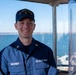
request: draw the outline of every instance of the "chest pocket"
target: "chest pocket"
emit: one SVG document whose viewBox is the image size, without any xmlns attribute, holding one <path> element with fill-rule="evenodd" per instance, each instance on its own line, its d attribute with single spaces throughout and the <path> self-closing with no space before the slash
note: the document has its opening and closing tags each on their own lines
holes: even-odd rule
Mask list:
<svg viewBox="0 0 76 75">
<path fill-rule="evenodd" d="M 49 68 L 49 64 L 48 64 L 44 62 L 36 62 L 36 71 L 37 75 L 47 75 L 48 73 Z"/>
<path fill-rule="evenodd" d="M 8 64 L 9 68 L 10 75 L 25 75 L 24 66 L 23 62 L 13 62 Z"/>
</svg>

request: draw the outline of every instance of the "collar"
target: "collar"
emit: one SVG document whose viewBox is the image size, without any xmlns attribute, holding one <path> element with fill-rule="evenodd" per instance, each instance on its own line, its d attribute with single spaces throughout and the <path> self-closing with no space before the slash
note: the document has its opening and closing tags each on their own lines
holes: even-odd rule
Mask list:
<svg viewBox="0 0 76 75">
<path fill-rule="evenodd" d="M 14 43 L 14 47 L 18 49 L 20 49 L 24 46 L 18 37 L 17 39 Z M 33 49 L 37 47 L 38 47 L 38 43 L 33 37 L 32 41 L 30 49 L 34 50 Z M 30 50 L 30 51 L 31 51 L 32 50 Z"/>
</svg>

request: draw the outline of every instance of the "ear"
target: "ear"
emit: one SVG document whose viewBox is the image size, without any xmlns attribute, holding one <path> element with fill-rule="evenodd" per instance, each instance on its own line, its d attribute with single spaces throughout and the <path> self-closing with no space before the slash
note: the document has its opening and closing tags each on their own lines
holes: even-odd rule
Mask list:
<svg viewBox="0 0 76 75">
<path fill-rule="evenodd" d="M 17 23 L 14 24 L 16 31 L 17 29 Z"/>
<path fill-rule="evenodd" d="M 35 31 L 36 24 L 34 24 L 34 29 Z"/>
</svg>

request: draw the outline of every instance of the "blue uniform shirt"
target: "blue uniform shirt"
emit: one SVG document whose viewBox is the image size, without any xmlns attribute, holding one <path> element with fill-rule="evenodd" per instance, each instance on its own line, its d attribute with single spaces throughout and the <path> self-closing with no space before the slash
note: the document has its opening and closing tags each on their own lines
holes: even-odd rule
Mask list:
<svg viewBox="0 0 76 75">
<path fill-rule="evenodd" d="M 20 41 L 19 38 L 17 40 L 8 46 L 3 49 L 1 53 L 1 62 L 0 60 L 1 64 L 1 70 L 3 74 L 4 75 L 56 75 L 57 73 L 56 64 L 54 59 L 52 50 L 47 46 L 41 43 L 33 38 L 32 42 L 28 51 L 29 52 L 26 52 L 26 48 L 24 48 L 24 47 Z"/>
</svg>

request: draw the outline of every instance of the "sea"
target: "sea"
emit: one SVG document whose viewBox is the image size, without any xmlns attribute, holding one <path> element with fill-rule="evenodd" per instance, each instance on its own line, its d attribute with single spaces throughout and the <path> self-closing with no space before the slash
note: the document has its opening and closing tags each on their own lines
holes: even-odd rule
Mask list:
<svg viewBox="0 0 76 75">
<path fill-rule="evenodd" d="M 66 54 L 68 54 L 69 50 L 69 35 L 67 34 L 58 34 L 57 37 L 57 56 L 62 56 Z M 33 38 L 34 38 L 39 41 L 43 43 L 48 46 L 53 50 L 53 34 L 51 33 L 35 33 L 34 35 L 33 33 Z M 15 34 L 4 34 L 2 35 L 1 33 L 0 38 L 0 50 L 2 50 L 2 49 L 10 44 L 18 38 L 18 34 L 13 35 Z"/>
</svg>

